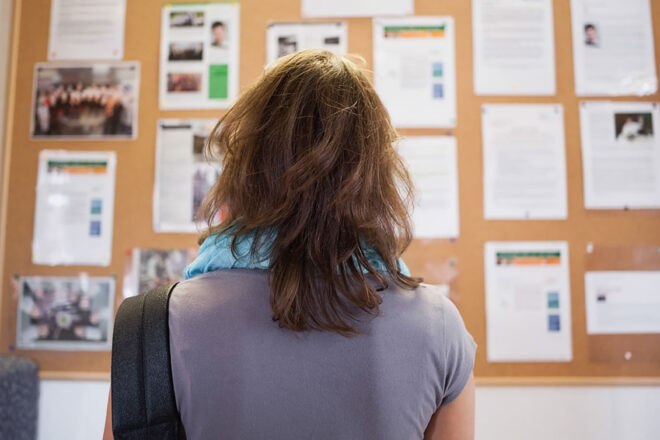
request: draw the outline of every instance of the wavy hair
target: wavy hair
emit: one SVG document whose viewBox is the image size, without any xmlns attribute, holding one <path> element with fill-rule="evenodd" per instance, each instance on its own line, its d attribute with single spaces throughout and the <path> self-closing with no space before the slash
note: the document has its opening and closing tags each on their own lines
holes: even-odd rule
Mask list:
<svg viewBox="0 0 660 440">
<path fill-rule="evenodd" d="M 348 58 L 324 50 L 310 49 L 290 55 L 267 67 L 262 76 L 243 94 L 217 124 L 206 144 L 206 157 L 222 161 L 222 173 L 205 198 L 197 216 L 206 221 L 208 228 L 200 238 L 200 243 L 213 234 L 231 234 L 234 254 L 238 241 L 251 234 L 254 238 L 251 250 L 253 256 L 266 256 L 270 261 L 269 271 L 270 303 L 274 319 L 283 327 L 296 331 L 311 329 L 336 332 L 345 335 L 360 333 L 355 327 L 362 311 L 377 316 L 381 299 L 377 291 L 387 287 L 389 279 L 403 288 L 414 289 L 422 280 L 403 275 L 397 261 L 412 239 L 409 210 L 413 195 L 410 177 L 393 144 L 398 138 L 385 108 L 365 74 Z M 373 267 L 367 255 L 374 251 L 379 254 L 387 270 L 387 274 Z M 216 220 L 221 211 L 224 218 L 219 225 Z"/>
</svg>

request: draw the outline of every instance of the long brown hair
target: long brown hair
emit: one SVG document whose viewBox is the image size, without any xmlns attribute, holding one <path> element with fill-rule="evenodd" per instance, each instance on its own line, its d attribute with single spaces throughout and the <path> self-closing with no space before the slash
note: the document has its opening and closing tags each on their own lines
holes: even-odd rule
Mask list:
<svg viewBox="0 0 660 440">
<path fill-rule="evenodd" d="M 312 329 L 337 332 L 345 335 L 357 333 L 354 325 L 361 311 L 377 315 L 381 298 L 366 274 L 373 276 L 379 289 L 387 287 L 387 277 L 371 265 L 366 254 L 375 251 L 380 255 L 390 277 L 399 286 L 412 289 L 422 281 L 402 274 L 397 260 L 412 239 L 409 210 L 412 194 L 412 184 L 404 164 L 393 146 L 397 136 L 384 106 L 366 76 L 350 59 L 323 50 L 311 49 L 287 56 L 268 68 L 255 84 L 250 87 L 218 122 L 206 145 L 207 156 L 222 160 L 222 174 L 207 195 L 198 213 L 208 224 L 208 230 L 200 237 L 200 243 L 214 233 L 230 234 L 233 238 L 231 251 L 236 252 L 237 243 L 249 234 L 253 235 L 252 254 L 269 258 L 270 302 L 274 318 L 284 327 L 297 331 Z M 222 223 L 213 225 L 220 211 L 224 217 Z"/>
</svg>

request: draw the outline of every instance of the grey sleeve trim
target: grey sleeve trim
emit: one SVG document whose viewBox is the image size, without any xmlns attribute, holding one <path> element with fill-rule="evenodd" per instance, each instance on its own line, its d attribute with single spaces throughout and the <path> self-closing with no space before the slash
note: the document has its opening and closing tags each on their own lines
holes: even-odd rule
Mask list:
<svg viewBox="0 0 660 440">
<path fill-rule="evenodd" d="M 443 397 L 439 407 L 449 404 L 461 394 L 473 370 L 477 345 L 472 337 L 465 328 L 463 321 L 458 311 L 454 305 L 448 301 L 443 308 L 443 325 L 444 329 L 443 340 L 443 346 L 445 353 L 445 371 Z"/>
</svg>

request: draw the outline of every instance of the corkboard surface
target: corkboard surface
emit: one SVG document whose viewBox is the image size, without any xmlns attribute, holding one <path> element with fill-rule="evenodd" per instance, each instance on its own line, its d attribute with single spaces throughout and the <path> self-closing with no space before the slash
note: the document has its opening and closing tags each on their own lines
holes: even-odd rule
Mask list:
<svg viewBox="0 0 660 440">
<path fill-rule="evenodd" d="M 577 383 L 610 378 L 617 384 L 623 379 L 656 381 L 660 376 L 659 352 L 650 348 L 660 346 L 660 335 L 626 335 L 589 337 L 586 333 L 584 294 L 584 273 L 587 267 L 586 245 L 660 245 L 660 211 L 585 211 L 583 202 L 578 103 L 574 90 L 569 0 L 554 0 L 557 95 L 550 97 L 478 97 L 473 94 L 471 2 L 467 0 L 416 0 L 415 15 L 451 15 L 455 18 L 458 125 L 455 130 L 401 130 L 404 135 L 454 134 L 458 141 L 460 216 L 460 238 L 453 240 L 416 240 L 404 256 L 413 273 L 431 283 L 443 280 L 448 257 L 457 260 L 458 277 L 453 282 L 454 295 L 469 330 L 479 345 L 474 373 L 482 381 L 504 382 L 543 383 Z M 167 2 L 127 0 L 124 60 L 141 62 L 138 138 L 133 141 L 62 141 L 29 139 L 32 86 L 34 63 L 47 61 L 50 0 L 15 0 L 17 15 L 11 80 L 7 136 L 6 214 L 2 232 L 5 238 L 0 315 L 0 353 L 8 353 L 15 340 L 16 305 L 13 275 L 73 275 L 85 271 L 91 276 L 117 275 L 117 304 L 121 298 L 121 283 L 126 249 L 134 247 L 189 247 L 195 244 L 194 234 L 158 234 L 152 231 L 152 203 L 156 125 L 158 118 L 219 117 L 223 111 L 162 111 L 158 109 L 158 66 L 161 8 Z M 569 241 L 573 331 L 573 361 L 563 363 L 487 363 L 483 251 L 485 242 L 505 240 L 564 240 Z M 483 217 L 481 126 L 480 106 L 485 103 L 558 103 L 564 105 L 569 219 L 561 221 L 486 221 Z M 117 165 L 113 257 L 109 267 L 36 266 L 30 263 L 38 153 L 43 149 L 117 151 Z M 245 89 L 262 71 L 265 60 L 265 37 L 268 22 L 300 20 L 300 0 L 242 0 L 241 5 L 240 90 Z M 111 353 L 34 351 L 14 351 L 35 359 L 46 376 L 50 373 L 55 377 L 108 377 Z M 361 54 L 372 67 L 372 37 L 371 18 L 348 19 L 349 52 Z M 660 6 L 652 3 L 656 60 L 660 60 Z M 624 351 L 649 354 L 626 363 L 620 355 Z M 658 95 L 637 98 L 616 98 L 620 100 L 658 101 Z"/>
</svg>

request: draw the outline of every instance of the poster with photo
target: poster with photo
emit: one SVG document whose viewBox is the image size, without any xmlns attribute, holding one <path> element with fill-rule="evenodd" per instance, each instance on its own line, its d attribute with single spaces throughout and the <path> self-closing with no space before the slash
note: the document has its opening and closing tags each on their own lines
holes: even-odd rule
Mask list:
<svg viewBox="0 0 660 440">
<path fill-rule="evenodd" d="M 266 36 L 267 64 L 279 58 L 305 49 L 314 48 L 324 49 L 339 54 L 346 54 L 348 49 L 347 40 L 347 22 L 277 22 L 269 24 Z"/>
<path fill-rule="evenodd" d="M 161 109 L 201 109 L 228 108 L 238 93 L 239 44 L 240 24 L 238 3 L 213 2 L 209 3 L 168 4 L 163 7 L 162 12 L 160 54 L 160 85 L 159 100 Z"/>
<path fill-rule="evenodd" d="M 660 105 L 651 102 L 593 101 L 585 101 L 580 104 L 580 115 L 584 194 L 584 204 L 587 209 L 660 209 L 660 140 L 655 134 L 655 129 L 660 125 Z"/>
<path fill-rule="evenodd" d="M 18 282 L 17 348 L 28 349 L 81 351 L 94 350 L 111 350 L 112 320 L 114 309 L 115 280 L 111 277 L 90 277 L 82 273 L 79 277 L 35 276 L 20 277 Z"/>
<path fill-rule="evenodd" d="M 217 122 L 215 119 L 161 119 L 158 123 L 153 211 L 153 227 L 156 232 L 173 232 L 196 233 L 204 226 L 196 221 L 196 214 L 207 192 L 218 178 L 221 167 L 220 162 L 212 164 L 204 158 L 204 146 L 209 135 Z"/>
<path fill-rule="evenodd" d="M 658 91 L 655 54 L 651 5 L 650 0 L 570 0 L 571 10 L 575 87 L 576 96 L 652 95 Z"/>
<path fill-rule="evenodd" d="M 139 82 L 140 71 L 138 62 L 117 62 L 115 63 L 91 63 L 61 64 L 41 63 L 35 64 L 31 125 L 31 137 L 41 139 L 136 139 L 137 133 Z"/>
<path fill-rule="evenodd" d="M 123 297 L 129 297 L 144 293 L 162 285 L 168 285 L 184 280 L 184 268 L 192 262 L 197 253 L 197 249 L 150 249 L 134 248 L 127 251 L 126 267 L 123 286 Z"/>
</svg>

